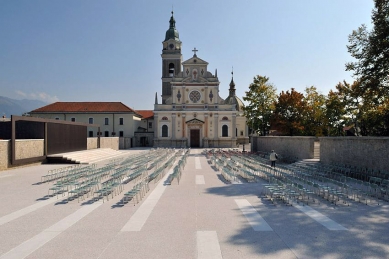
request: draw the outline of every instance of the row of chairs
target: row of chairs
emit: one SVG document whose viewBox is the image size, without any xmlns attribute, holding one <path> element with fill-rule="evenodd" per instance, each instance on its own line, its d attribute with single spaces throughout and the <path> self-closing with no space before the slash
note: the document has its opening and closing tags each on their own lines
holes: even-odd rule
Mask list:
<svg viewBox="0 0 389 259">
<path fill-rule="evenodd" d="M 236 177 L 236 173 L 231 168 L 239 171 L 239 176 L 249 181 L 256 181 L 256 176 L 260 176 L 273 184 L 268 187 L 268 193 L 273 201 L 274 194 L 283 194 L 283 199 L 287 202 L 295 198 L 307 203 L 311 200 L 314 201 L 314 197 L 320 197 L 337 205 L 341 200 L 345 204 L 349 204 L 350 199 L 361 202 L 365 201 L 366 204 L 372 201 L 378 201 L 379 205 L 379 199 L 388 199 L 389 193 L 389 182 L 384 179 L 376 177 L 370 177 L 368 181 L 359 180 L 340 174 L 328 166 L 317 167 L 305 164 L 288 166 L 279 165 L 277 169 L 273 169 L 268 165 L 269 161 L 265 156 L 261 156 L 249 154 L 237 154 L 230 156 L 224 154 L 214 155 L 218 152 L 207 152 L 205 154 L 210 161 L 218 168 L 228 167 L 222 171 L 225 177 L 233 179 L 232 176 Z M 228 157 L 236 162 L 235 167 L 231 167 L 234 163 L 226 159 Z M 279 188 L 274 188 L 275 184 Z"/>
<path fill-rule="evenodd" d="M 85 194 L 87 194 L 89 198 L 89 193 L 99 196 L 106 197 L 108 198 L 108 194 L 113 193 L 117 193 L 117 186 L 119 188 L 126 172 L 127 168 L 122 167 L 118 167 L 123 158 L 109 160 L 107 164 L 100 168 L 96 168 L 96 164 L 85 166 L 78 165 L 66 167 L 66 170 L 62 169 L 56 171 L 61 172 L 61 176 L 57 173 L 56 179 L 60 179 L 49 189 L 49 196 L 51 191 L 52 194 L 56 193 L 58 199 L 58 194 L 62 193 L 64 196 L 67 192 L 69 194 L 67 200 L 78 198 L 76 199 L 84 198 Z M 102 183 L 104 179 L 110 177 L 110 179 Z"/>
<path fill-rule="evenodd" d="M 123 160 L 118 166 L 115 171 L 111 176 L 109 180 L 103 183 L 101 189 L 97 190 L 96 192 L 100 197 L 109 199 L 109 195 L 113 196 L 118 194 L 122 192 L 124 188 L 123 185 L 128 183 L 134 181 L 135 183 L 131 190 L 125 193 L 122 201 L 124 205 L 125 200 L 132 199 L 138 202 L 143 197 L 144 193 L 148 191 L 148 183 L 146 180 L 148 176 L 147 166 L 144 163 L 146 162 L 144 153 L 138 155 L 134 155 Z M 146 157 L 150 157 L 150 154 L 155 152 L 155 150 L 151 150 Z"/>
<path fill-rule="evenodd" d="M 156 150 L 154 149 L 147 153 L 147 155 L 144 153 L 140 155 L 132 156 L 127 158 L 117 167 L 109 180 L 102 184 L 102 188 L 95 192 L 102 196 L 104 202 L 104 197 L 107 197 L 107 201 L 110 194 L 112 197 L 122 192 L 124 188 L 123 185 L 131 182 L 135 182 L 131 190 L 125 193 L 122 202 L 124 203 L 126 200 L 135 198 L 136 202 L 140 200 L 148 190 L 149 174 L 148 176 L 147 163 L 149 158 L 156 156 Z M 166 153 L 164 157 L 166 158 Z"/>
<path fill-rule="evenodd" d="M 103 193 L 102 189 L 107 191 L 107 186 L 113 183 L 112 174 L 115 173 L 115 169 L 113 168 L 113 164 L 109 163 L 109 164 L 85 174 L 83 178 L 78 178 L 71 186 L 71 188 L 67 190 L 68 194 L 68 200 L 77 198 L 79 203 L 80 198 L 84 199 L 86 194 L 89 198 L 89 193 L 93 193 L 93 197 L 100 192 Z M 109 179 L 103 182 L 105 178 Z"/>
<path fill-rule="evenodd" d="M 231 156 L 238 152 L 234 150 L 212 149 L 210 150 L 205 150 L 203 153 L 210 162 L 215 168 L 217 170 L 221 172 L 221 174 L 225 180 L 231 183 L 237 181 L 237 171 L 234 164 L 232 163 Z"/>
<path fill-rule="evenodd" d="M 153 180 L 156 182 L 163 177 L 165 172 L 167 168 L 171 166 L 175 159 L 175 155 L 169 150 L 168 152 L 163 152 L 158 160 L 161 162 L 155 164 L 149 169 L 154 168 L 154 172 L 148 175 L 148 170 L 149 166 L 147 164 L 143 167 L 139 168 L 132 173 L 129 177 L 131 179 L 137 179 L 135 183 L 132 188 L 123 195 L 122 201 L 122 205 L 123 205 L 130 200 L 134 200 L 134 206 L 139 203 L 149 190 L 149 183 Z M 162 164 L 163 160 L 167 160 L 166 163 Z"/>
<path fill-rule="evenodd" d="M 376 177 L 371 177 L 367 180 L 363 180 L 348 176 L 338 171 L 334 170 L 332 166 L 318 163 L 319 164 L 311 164 L 303 166 L 299 165 L 299 169 L 304 171 L 308 175 L 312 175 L 310 176 L 316 178 L 329 179 L 326 181 L 332 181 L 334 185 L 340 186 L 344 189 L 346 189 L 352 199 L 360 202 L 365 201 L 366 205 L 370 201 L 372 201 L 380 203 L 380 200 L 388 200 L 389 192 L 389 181 L 387 180 Z M 295 165 L 290 165 L 291 169 L 295 167 Z"/>
<path fill-rule="evenodd" d="M 166 180 L 166 184 L 171 184 L 174 179 L 176 179 L 178 184 L 179 184 L 181 177 L 182 171 L 184 168 L 186 164 L 187 156 L 189 155 L 190 151 L 190 149 L 187 149 L 187 151 L 183 151 L 183 154 L 175 167 L 174 166 L 173 173 L 169 175 L 168 179 Z M 177 152 L 176 155 L 181 155 L 181 152 Z"/>
<path fill-rule="evenodd" d="M 363 181 L 337 174 L 333 172 L 330 167 L 318 164 L 307 164 L 303 165 L 301 164 L 295 165 L 279 165 L 275 172 L 279 171 L 280 169 L 285 170 L 288 175 L 292 174 L 297 179 L 299 179 L 306 191 L 312 192 L 336 204 L 342 199 L 345 204 L 349 204 L 349 199 L 361 202 L 361 201 L 365 201 L 366 205 L 370 201 L 379 201 L 378 199 L 382 198 L 379 193 L 379 186 L 376 184 Z M 388 193 L 386 188 L 384 192 Z"/>
<path fill-rule="evenodd" d="M 140 202 L 140 201 L 146 194 L 149 190 L 149 183 L 146 177 L 133 186 L 133 188 L 129 191 L 125 193 L 122 199 L 122 205 L 124 205 L 124 203 L 130 201 L 128 200 L 133 200 L 134 202 L 134 206 L 137 205 L 135 204 Z"/>
<path fill-rule="evenodd" d="M 251 154 L 243 154 L 239 152 L 233 152 L 218 154 L 214 151 L 215 152 L 208 152 L 206 155 L 217 168 L 222 168 L 222 175 L 227 181 L 232 182 L 237 180 L 237 175 L 243 178 L 249 182 L 256 182 L 260 178 L 264 178 L 268 180 L 271 184 L 266 186 L 268 189 L 270 195 L 270 199 L 274 202 L 275 197 L 279 198 L 283 197 L 288 203 L 291 199 L 291 195 L 296 196 L 299 192 L 292 190 L 292 188 L 286 189 L 288 188 L 283 187 L 281 193 L 281 188 L 280 181 L 272 183 L 277 179 L 265 170 L 266 176 L 258 174 L 259 166 L 268 161 L 266 158 Z M 303 195 L 299 195 L 303 198 L 306 197 Z M 300 186 L 296 185 L 297 189 Z M 257 160 L 261 160 L 260 162 Z"/>
<path fill-rule="evenodd" d="M 90 168 L 96 168 L 96 164 L 92 164 L 87 166 L 83 166 L 79 164 L 75 164 L 77 165 L 68 166 L 60 168 L 48 170 L 46 174 L 41 176 L 41 180 L 40 183 L 55 181 L 68 176 L 71 175 L 80 173 L 80 171 L 84 171 L 86 167 L 89 171 Z"/>
<path fill-rule="evenodd" d="M 274 169 L 268 166 L 268 161 L 266 158 L 249 155 L 243 155 L 239 156 L 232 156 L 230 160 L 234 160 L 239 171 L 239 175 L 249 181 L 257 181 L 258 178 L 262 178 L 270 183 L 264 186 L 264 190 L 265 195 L 269 196 L 270 200 L 274 202 L 276 199 L 280 199 L 289 204 L 292 200 L 301 201 L 304 203 L 308 203 L 310 201 L 314 201 L 313 194 L 315 194 L 315 187 L 312 182 L 304 181 L 283 172 L 278 169 Z"/>
<path fill-rule="evenodd" d="M 363 167 L 360 167 L 343 164 L 332 164 L 331 166 L 333 170 L 350 177 L 362 180 L 367 181 L 372 177 L 376 177 L 381 179 L 384 180 L 389 180 L 389 171 L 387 170 L 376 170 Z"/>
<path fill-rule="evenodd" d="M 236 175 L 233 170 L 232 170 L 226 166 L 222 168 L 221 173 L 221 174 L 224 178 L 226 180 L 229 182 L 236 182 L 237 177 L 236 176 Z"/>
<path fill-rule="evenodd" d="M 89 166 L 77 167 L 74 169 L 68 171 L 58 179 L 48 191 L 49 196 L 51 191 L 52 192 L 51 196 L 52 195 L 56 194 L 58 199 L 58 194 L 62 193 L 63 194 L 68 191 L 74 188 L 74 186 L 78 184 L 80 181 L 86 177 L 94 175 L 90 173 L 93 171 L 94 166 L 92 165 L 87 165 Z"/>
</svg>

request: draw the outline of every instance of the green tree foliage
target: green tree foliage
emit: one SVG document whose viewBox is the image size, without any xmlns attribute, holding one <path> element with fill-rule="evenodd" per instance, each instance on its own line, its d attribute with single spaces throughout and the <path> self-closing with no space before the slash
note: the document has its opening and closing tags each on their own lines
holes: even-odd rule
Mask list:
<svg viewBox="0 0 389 259">
<path fill-rule="evenodd" d="M 270 128 L 270 122 L 274 105 L 276 98 L 276 88 L 269 82 L 269 78 L 265 76 L 261 76 L 257 75 L 253 80 L 249 87 L 249 91 L 246 91 L 246 95 L 242 99 L 248 103 L 243 109 L 244 115 L 247 119 L 247 123 L 250 128 L 264 136 L 269 130 Z"/>
<path fill-rule="evenodd" d="M 381 103 L 383 104 L 368 106 L 370 107 L 363 106 L 364 110 L 361 113 L 359 125 L 360 125 L 360 134 L 366 136 L 389 136 L 389 114 L 388 103 Z"/>
<path fill-rule="evenodd" d="M 272 122 L 275 129 L 283 134 L 292 136 L 297 135 L 302 135 L 304 131 L 304 115 L 306 111 L 306 104 L 305 99 L 303 94 L 296 91 L 292 87 L 291 91 L 281 92 L 278 97 Z"/>
<path fill-rule="evenodd" d="M 317 136 L 324 135 L 343 135 L 343 127 L 353 125 L 356 135 L 373 136 L 389 136 L 389 0 L 374 0 L 374 7 L 372 13 L 372 30 L 368 29 L 366 25 L 362 25 L 349 35 L 348 51 L 355 61 L 346 63 L 346 71 L 352 71 L 356 81 L 351 84 L 344 81 L 338 84 L 335 91 L 331 90 L 327 96 L 318 93 L 317 89 L 313 86 L 305 89 L 305 96 L 292 88 L 291 91 L 281 92 L 277 98 L 275 88 L 268 81 L 267 77 L 256 76 L 248 91 L 243 99 L 250 104 L 243 109 L 249 126 L 264 135 L 269 129 L 269 121 L 273 128 L 285 135 L 313 135 Z"/>
<path fill-rule="evenodd" d="M 384 98 L 382 102 L 376 103 L 371 101 L 370 96 L 370 92 L 363 91 L 363 90 L 360 86 L 360 82 L 356 81 L 352 84 L 348 84 L 347 82 L 340 83 L 336 85 L 337 93 L 342 103 L 344 111 L 344 123 L 349 126 L 354 126 L 356 135 L 369 136 L 389 136 L 389 98 Z"/>
<path fill-rule="evenodd" d="M 370 32 L 365 25 L 361 25 L 358 29 L 353 31 L 349 36 L 348 52 L 357 60 L 354 62 L 350 62 L 346 64 L 346 71 L 353 71 L 365 98 L 369 98 L 368 102 L 372 102 L 376 104 L 381 104 L 385 103 L 385 99 L 389 97 L 389 0 L 374 0 L 375 6 L 372 12 L 372 21 L 373 27 Z"/>
<path fill-rule="evenodd" d="M 332 136 L 339 136 L 343 135 L 343 129 L 345 125 L 345 115 L 346 113 L 344 105 L 340 95 L 339 92 L 335 92 L 331 90 L 330 91 L 325 101 L 326 108 L 325 110 L 325 114 L 327 125 L 327 135 Z"/>
<path fill-rule="evenodd" d="M 354 84 L 350 84 L 345 81 L 337 84 L 336 88 L 344 110 L 344 114 L 345 124 L 349 126 L 351 125 L 355 126 L 356 132 L 358 136 L 360 126 L 360 120 L 362 109 L 362 99 L 358 81 L 353 83 Z"/>
<path fill-rule="evenodd" d="M 327 129 L 326 124 L 326 114 L 325 107 L 326 109 L 325 102 L 326 100 L 324 95 L 319 93 L 314 85 L 305 89 L 305 95 L 304 100 L 305 104 L 304 121 L 303 119 L 304 131 L 304 135 L 315 136 L 322 136 L 326 133 Z"/>
<path fill-rule="evenodd" d="M 372 13 L 372 29 L 369 31 L 365 25 L 361 25 L 358 29 L 353 31 L 349 36 L 349 45 L 347 46 L 349 53 L 357 60 L 346 64 L 346 71 L 353 71 L 357 82 L 352 85 L 353 86 L 342 94 L 348 95 L 349 102 L 346 102 L 346 110 L 349 116 L 354 119 L 354 123 L 360 130 L 361 135 L 389 136 L 389 107 L 388 103 L 389 95 L 389 0 L 374 0 L 374 7 Z M 345 90 L 341 86 L 340 89 Z"/>
</svg>

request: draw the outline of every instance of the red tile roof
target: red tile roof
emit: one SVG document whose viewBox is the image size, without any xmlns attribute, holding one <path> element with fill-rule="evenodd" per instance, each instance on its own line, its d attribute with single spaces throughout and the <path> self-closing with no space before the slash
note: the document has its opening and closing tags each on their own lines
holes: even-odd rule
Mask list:
<svg viewBox="0 0 389 259">
<path fill-rule="evenodd" d="M 136 110 L 136 114 L 137 113 L 141 115 L 143 119 L 148 119 L 153 117 L 154 115 L 153 110 Z"/>
<path fill-rule="evenodd" d="M 120 102 L 56 102 L 32 111 L 30 112 L 33 113 L 62 112 L 87 113 L 90 112 L 132 112 L 136 113 L 135 111 L 127 106 Z"/>
</svg>

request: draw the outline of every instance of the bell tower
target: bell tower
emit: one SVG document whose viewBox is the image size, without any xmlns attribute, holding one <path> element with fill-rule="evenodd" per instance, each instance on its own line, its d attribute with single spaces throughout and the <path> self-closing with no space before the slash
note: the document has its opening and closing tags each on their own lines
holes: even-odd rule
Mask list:
<svg viewBox="0 0 389 259">
<path fill-rule="evenodd" d="M 173 15 L 173 11 L 170 13 L 172 14 L 169 23 L 169 28 L 166 32 L 165 40 L 163 42 L 163 48 L 161 56 L 162 58 L 162 104 L 166 104 L 166 99 L 170 97 L 172 93 L 171 92 L 171 85 L 170 83 L 175 75 L 181 72 L 181 66 L 182 58 L 181 49 L 182 43 L 179 38 L 179 34 L 175 26 L 175 20 Z"/>
</svg>

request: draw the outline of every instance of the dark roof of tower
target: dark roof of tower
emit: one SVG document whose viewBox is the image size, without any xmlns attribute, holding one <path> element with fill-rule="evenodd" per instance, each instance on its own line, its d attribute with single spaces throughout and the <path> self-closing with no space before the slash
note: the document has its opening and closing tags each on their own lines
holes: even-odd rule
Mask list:
<svg viewBox="0 0 389 259">
<path fill-rule="evenodd" d="M 229 85 L 230 87 L 230 89 L 235 89 L 235 84 L 233 80 L 233 76 Z"/>
<path fill-rule="evenodd" d="M 169 40 L 170 39 L 179 40 L 179 34 L 175 27 L 175 20 L 173 16 L 173 12 L 172 10 L 172 15 L 169 22 L 170 24 L 169 28 L 166 32 L 165 41 Z"/>
<path fill-rule="evenodd" d="M 244 106 L 243 102 L 236 96 L 236 93 L 235 84 L 233 80 L 233 75 L 231 81 L 229 85 L 230 86 L 229 91 L 229 95 L 224 102 L 225 104 L 234 105 L 235 103 L 236 107 L 236 110 L 241 111 L 243 106 Z"/>
</svg>

